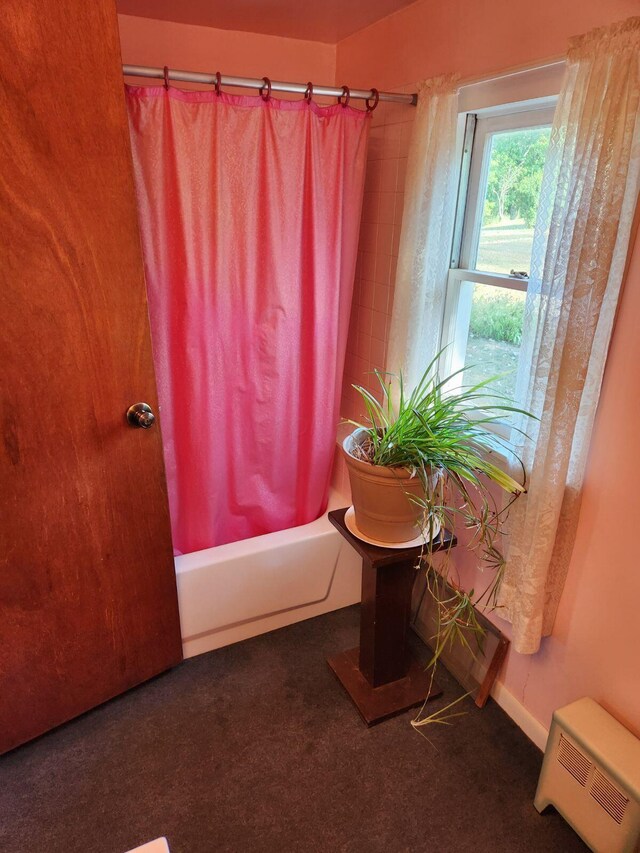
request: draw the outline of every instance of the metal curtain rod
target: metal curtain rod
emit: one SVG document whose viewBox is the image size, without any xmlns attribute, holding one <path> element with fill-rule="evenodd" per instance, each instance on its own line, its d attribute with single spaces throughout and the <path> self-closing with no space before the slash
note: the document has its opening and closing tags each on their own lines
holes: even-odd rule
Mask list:
<svg viewBox="0 0 640 853">
<path fill-rule="evenodd" d="M 167 78 L 171 80 L 209 85 L 215 85 L 217 81 L 216 73 L 203 73 L 169 69 Z M 123 75 L 147 78 L 164 79 L 165 75 L 163 68 L 132 65 L 124 64 L 123 69 Z M 220 86 L 251 88 L 261 89 L 265 84 L 264 79 L 236 77 L 230 76 L 220 76 Z M 405 94 L 379 91 L 379 101 L 402 103 L 415 106 L 417 102 L 417 94 Z M 270 87 L 272 91 L 295 93 L 303 95 L 307 92 L 307 84 L 276 81 L 270 81 Z M 313 84 L 313 95 L 332 97 L 341 97 L 346 93 L 341 88 Z M 350 98 L 364 100 L 373 98 L 376 90 L 362 90 L 350 89 L 348 93 Z"/>
</svg>

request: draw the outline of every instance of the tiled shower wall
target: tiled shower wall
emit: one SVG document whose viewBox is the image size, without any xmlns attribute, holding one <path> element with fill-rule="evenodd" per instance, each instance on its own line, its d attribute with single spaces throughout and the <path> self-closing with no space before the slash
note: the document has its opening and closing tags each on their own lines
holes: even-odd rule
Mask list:
<svg viewBox="0 0 640 853">
<path fill-rule="evenodd" d="M 372 116 L 356 273 L 346 356 L 341 408 L 342 417 L 358 420 L 364 416 L 361 398 L 353 388 L 353 384 L 365 385 L 377 393 L 374 368 L 385 370 L 402 216 L 408 151 L 415 107 L 380 102 Z M 349 495 L 345 468 L 338 453 L 333 476 L 333 485 L 344 494 Z M 396 91 L 413 92 L 413 87 L 396 87 Z"/>
<path fill-rule="evenodd" d="M 380 103 L 372 116 L 359 246 L 342 396 L 342 415 L 348 417 L 354 417 L 362 412 L 356 392 L 351 388 L 353 382 L 373 386 L 371 371 L 375 368 L 384 369 L 393 299 L 403 206 L 408 149 L 413 120 L 414 108 L 410 106 Z"/>
</svg>

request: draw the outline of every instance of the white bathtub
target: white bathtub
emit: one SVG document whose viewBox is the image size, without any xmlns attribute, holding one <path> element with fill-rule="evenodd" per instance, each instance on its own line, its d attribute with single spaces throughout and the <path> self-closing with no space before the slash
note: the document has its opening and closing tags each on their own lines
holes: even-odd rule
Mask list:
<svg viewBox="0 0 640 853">
<path fill-rule="evenodd" d="M 326 515 L 306 525 L 208 549 L 175 558 L 184 655 L 189 657 L 358 602 L 361 594 L 361 560 L 331 524 Z M 347 505 L 348 501 L 335 492 L 330 497 L 329 510 Z"/>
</svg>

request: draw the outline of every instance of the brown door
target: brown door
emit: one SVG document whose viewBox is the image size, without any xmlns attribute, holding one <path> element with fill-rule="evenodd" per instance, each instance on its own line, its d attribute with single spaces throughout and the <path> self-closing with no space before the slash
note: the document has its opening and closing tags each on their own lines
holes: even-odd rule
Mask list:
<svg viewBox="0 0 640 853">
<path fill-rule="evenodd" d="M 3 0 L 0 18 L 0 658 L 0 751 L 6 751 L 164 670 L 182 659 L 166 490 L 159 427 L 138 430 L 126 424 L 125 410 L 141 400 L 158 412 L 134 192 L 114 0 Z"/>
</svg>

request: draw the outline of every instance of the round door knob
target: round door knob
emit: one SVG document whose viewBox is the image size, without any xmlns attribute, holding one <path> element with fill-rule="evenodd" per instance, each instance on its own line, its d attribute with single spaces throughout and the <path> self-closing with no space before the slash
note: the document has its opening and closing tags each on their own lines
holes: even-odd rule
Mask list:
<svg viewBox="0 0 640 853">
<path fill-rule="evenodd" d="M 148 429 L 152 426 L 155 420 L 155 416 L 148 404 L 142 402 L 132 405 L 127 411 L 126 416 L 127 420 L 131 426 L 139 428 Z"/>
</svg>

